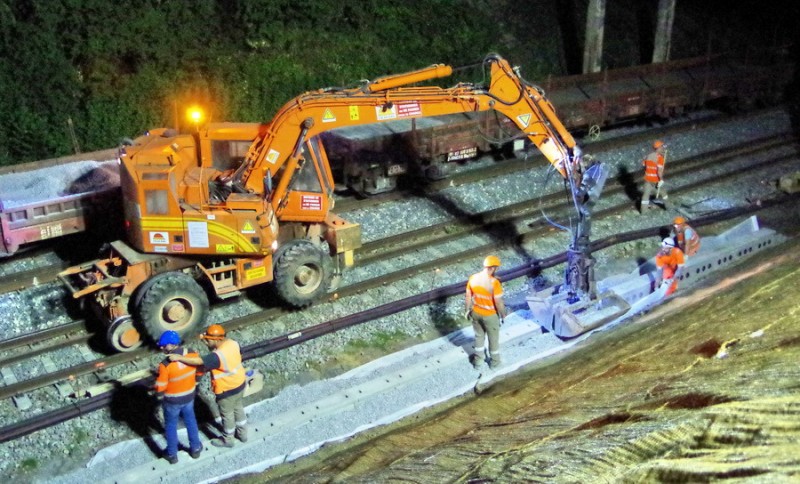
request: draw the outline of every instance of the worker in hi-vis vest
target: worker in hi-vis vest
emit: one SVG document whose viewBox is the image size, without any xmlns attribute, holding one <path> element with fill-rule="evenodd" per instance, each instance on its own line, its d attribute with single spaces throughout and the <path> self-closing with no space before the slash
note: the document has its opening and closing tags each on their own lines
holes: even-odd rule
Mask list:
<svg viewBox="0 0 800 484">
<path fill-rule="evenodd" d="M 480 368 L 485 360 L 484 340 L 488 337 L 489 351 L 489 368 L 496 368 L 501 362 L 499 343 L 499 330 L 503 319 L 507 313 L 502 297 L 503 291 L 500 281 L 494 276 L 500 265 L 500 260 L 497 256 L 491 255 L 485 258 L 482 271 L 472 275 L 469 279 L 466 288 L 466 318 L 471 321 L 475 334 L 473 353 L 470 357 L 470 361 L 476 369 Z"/>
<path fill-rule="evenodd" d="M 681 216 L 676 216 L 673 222 L 673 225 L 675 233 L 675 240 L 677 245 L 683 252 L 687 256 L 694 256 L 699 251 L 700 245 L 700 239 L 699 235 L 687 222 L 685 218 Z"/>
<path fill-rule="evenodd" d="M 166 357 L 159 365 L 155 388 L 156 395 L 161 402 L 164 418 L 165 435 L 167 444 L 164 456 L 171 464 L 177 464 L 179 440 L 178 435 L 178 420 L 182 417 L 186 428 L 189 442 L 189 453 L 192 458 L 198 459 L 203 448 L 200 438 L 194 408 L 196 388 L 197 371 L 196 367 L 175 361 L 171 361 Z M 157 344 L 166 355 L 174 354 L 195 357 L 200 356 L 192 350 L 182 347 L 180 335 L 172 330 L 163 332 Z"/>
<path fill-rule="evenodd" d="M 643 194 L 641 202 L 641 211 L 651 208 L 651 195 L 655 190 L 655 200 L 662 199 L 666 207 L 666 201 L 668 197 L 663 178 L 666 153 L 666 146 L 662 140 L 656 140 L 653 144 L 653 151 L 643 161 L 645 171 L 644 178 L 644 185 Z"/>
<path fill-rule="evenodd" d="M 221 325 L 213 324 L 206 329 L 205 333 L 200 336 L 211 352 L 201 358 L 197 357 L 189 358 L 185 356 L 169 355 L 171 361 L 179 361 L 191 365 L 202 366 L 211 373 L 212 387 L 220 413 L 223 432 L 221 438 L 211 441 L 212 445 L 219 447 L 234 447 L 234 434 L 242 443 L 247 441 L 247 430 L 245 426 L 247 420 L 243 404 L 244 391 L 246 386 L 246 376 L 239 345 L 236 341 L 226 337 L 225 329 Z"/>
</svg>

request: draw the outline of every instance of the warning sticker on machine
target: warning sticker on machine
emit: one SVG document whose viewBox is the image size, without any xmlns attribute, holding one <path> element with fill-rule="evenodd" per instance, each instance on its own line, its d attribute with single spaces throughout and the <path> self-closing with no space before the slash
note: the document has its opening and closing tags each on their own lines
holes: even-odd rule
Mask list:
<svg viewBox="0 0 800 484">
<path fill-rule="evenodd" d="M 322 122 L 324 123 L 335 122 L 337 119 L 335 115 L 333 113 L 330 108 L 326 108 L 323 114 L 322 118 Z"/>
<path fill-rule="evenodd" d="M 241 233 L 246 234 L 254 234 L 255 230 L 252 223 L 248 220 L 247 222 L 246 220 L 241 230 Z"/>
<path fill-rule="evenodd" d="M 400 118 L 406 117 L 417 116 L 422 116 L 421 106 L 418 102 L 414 101 L 415 102 L 406 102 L 397 104 L 397 113 Z"/>
<path fill-rule="evenodd" d="M 261 267 L 252 269 L 245 271 L 245 276 L 247 280 L 262 278 L 266 276 L 266 267 Z"/>
<path fill-rule="evenodd" d="M 275 150 L 271 149 L 270 149 L 266 157 L 266 159 L 269 163 L 274 164 L 275 164 L 278 159 L 279 155 L 279 152 Z"/>
<path fill-rule="evenodd" d="M 164 245 L 169 243 L 169 236 L 168 232 L 149 232 L 149 237 L 150 243 L 155 245 L 159 244 Z"/>
<path fill-rule="evenodd" d="M 322 206 L 321 196 L 303 195 L 301 199 L 301 209 L 306 210 L 321 210 Z"/>
<path fill-rule="evenodd" d="M 209 246 L 208 227 L 206 222 L 193 222 L 191 221 L 187 223 L 188 241 L 189 247 L 200 248 L 208 248 Z"/>
<path fill-rule="evenodd" d="M 235 248 L 233 244 L 216 244 L 215 248 L 217 253 L 233 253 L 235 252 Z"/>
<path fill-rule="evenodd" d="M 397 110 L 396 105 L 392 104 L 387 104 L 375 107 L 377 120 L 382 121 L 397 118 Z"/>
<path fill-rule="evenodd" d="M 528 127 L 530 123 L 531 115 L 529 112 L 528 114 L 524 114 L 517 116 L 518 121 L 519 121 L 523 128 L 527 128 Z"/>
</svg>

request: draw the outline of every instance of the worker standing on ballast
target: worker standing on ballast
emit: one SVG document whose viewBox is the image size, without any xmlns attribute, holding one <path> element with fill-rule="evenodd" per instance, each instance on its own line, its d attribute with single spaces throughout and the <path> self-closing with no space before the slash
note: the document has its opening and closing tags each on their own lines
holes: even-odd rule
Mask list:
<svg viewBox="0 0 800 484">
<path fill-rule="evenodd" d="M 673 238 L 668 237 L 663 239 L 661 248 L 656 257 L 656 266 L 662 269 L 662 277 L 661 288 L 668 286 L 665 297 L 674 293 L 677 288 L 677 281 L 685 261 L 684 255 L 680 248 L 677 247 Z"/>
<path fill-rule="evenodd" d="M 663 178 L 666 153 L 666 146 L 662 140 L 656 140 L 653 144 L 653 150 L 643 161 L 645 171 L 644 178 L 644 185 L 643 194 L 641 202 L 641 213 L 652 207 L 650 199 L 655 189 L 655 198 L 654 202 L 660 198 L 663 202 L 666 210 L 666 201 L 668 197 Z"/>
<path fill-rule="evenodd" d="M 469 279 L 466 287 L 465 316 L 472 324 L 475 335 L 473 353 L 470 357 L 470 361 L 476 369 L 480 368 L 485 358 L 484 341 L 488 336 L 489 352 L 489 368 L 496 368 L 501 362 L 499 343 L 499 330 L 503 319 L 507 313 L 502 297 L 503 291 L 500 281 L 494 276 L 500 265 L 500 260 L 497 256 L 491 255 L 485 258 L 482 271 L 472 275 Z"/>
<path fill-rule="evenodd" d="M 243 396 L 246 385 L 246 376 L 242 361 L 239 343 L 226 337 L 225 329 L 221 325 L 215 324 L 208 327 L 205 333 L 200 336 L 211 352 L 203 357 L 191 357 L 175 355 L 170 355 L 170 359 L 191 365 L 202 366 L 211 373 L 212 387 L 222 420 L 223 434 L 221 438 L 211 441 L 212 445 L 219 447 L 234 447 L 234 436 L 242 442 L 247 442 L 247 431 L 245 426 L 247 422 L 243 404 Z"/>
<path fill-rule="evenodd" d="M 673 222 L 673 226 L 675 233 L 675 239 L 677 247 L 681 249 L 686 256 L 694 256 L 698 251 L 700 247 L 700 238 L 698 234 L 687 222 L 685 218 L 681 216 L 676 216 Z"/>
<path fill-rule="evenodd" d="M 155 385 L 156 394 L 161 402 L 164 418 L 164 423 L 167 445 L 165 452 L 165 458 L 172 464 L 176 464 L 178 460 L 178 437 L 177 428 L 179 418 L 183 418 L 186 427 L 190 445 L 189 450 L 190 456 L 195 459 L 199 457 L 202 450 L 194 408 L 197 372 L 196 367 L 179 362 L 170 360 L 169 355 L 193 357 L 200 356 L 191 350 L 181 347 L 181 339 L 178 333 L 174 331 L 166 331 L 160 337 L 158 345 L 167 356 L 158 366 L 158 374 Z"/>
</svg>

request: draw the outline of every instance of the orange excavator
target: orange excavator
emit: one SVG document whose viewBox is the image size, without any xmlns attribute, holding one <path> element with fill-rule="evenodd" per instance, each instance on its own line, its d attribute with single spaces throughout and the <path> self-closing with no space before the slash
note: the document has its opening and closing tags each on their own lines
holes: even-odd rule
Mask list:
<svg viewBox="0 0 800 484">
<path fill-rule="evenodd" d="M 283 106 L 268 124 L 219 123 L 211 130 L 183 133 L 161 127 L 140 136 L 121 151 L 121 176 L 126 240 L 111 242 L 106 257 L 64 270 L 59 276 L 75 298 L 85 298 L 106 325 L 109 344 L 118 351 L 131 351 L 143 342 L 143 334 L 156 341 L 163 331 L 193 332 L 206 320 L 210 297 L 229 298 L 252 286 L 271 282 L 280 299 L 294 307 L 304 307 L 336 288 L 343 269 L 353 264 L 353 251 L 361 246 L 360 227 L 332 213 L 334 185 L 326 153 L 319 134 L 336 128 L 447 114 L 494 110 L 512 120 L 567 181 L 581 219 L 588 221 L 588 208 L 603 187 L 605 172 L 598 163 L 587 169 L 574 139 L 558 119 L 542 90 L 524 80 L 515 68 L 498 55 L 488 55 L 483 62 L 488 77 L 485 84 L 461 83 L 449 88 L 418 85 L 423 82 L 452 75 L 454 67 L 438 65 L 345 88 L 326 88 L 301 94 Z M 567 272 L 576 291 L 589 290 L 586 257 L 580 257 Z M 229 167 L 231 148 L 243 138 L 251 140 L 248 150 Z M 589 256 L 577 241 L 589 238 L 586 229 L 574 233 L 575 254 Z"/>
</svg>

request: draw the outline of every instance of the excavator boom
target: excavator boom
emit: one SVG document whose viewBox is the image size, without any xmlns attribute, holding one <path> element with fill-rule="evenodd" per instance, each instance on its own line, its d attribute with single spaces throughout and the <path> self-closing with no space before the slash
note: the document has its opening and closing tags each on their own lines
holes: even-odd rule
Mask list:
<svg viewBox="0 0 800 484">
<path fill-rule="evenodd" d="M 274 191 L 273 200 L 278 201 L 284 197 L 293 172 L 297 167 L 299 148 L 305 141 L 323 132 L 342 127 L 377 123 L 403 119 L 482 111 L 495 110 L 510 118 L 564 178 L 579 174 L 580 152 L 572 136 L 558 119 L 553 108 L 540 89 L 525 81 L 506 60 L 496 55 L 489 55 L 483 63 L 490 68 L 487 85 L 461 83 L 449 88 L 412 85 L 420 82 L 452 75 L 453 67 L 437 65 L 403 74 L 384 77 L 355 88 L 328 88 L 304 93 L 282 107 L 261 136 L 251 146 L 242 169 L 235 175 L 235 182 L 251 193 L 263 193 L 265 176 L 273 177 L 280 171 L 284 171 Z"/>
</svg>

